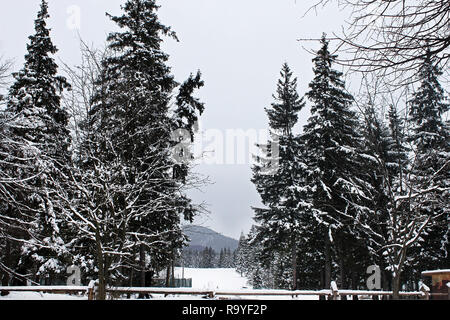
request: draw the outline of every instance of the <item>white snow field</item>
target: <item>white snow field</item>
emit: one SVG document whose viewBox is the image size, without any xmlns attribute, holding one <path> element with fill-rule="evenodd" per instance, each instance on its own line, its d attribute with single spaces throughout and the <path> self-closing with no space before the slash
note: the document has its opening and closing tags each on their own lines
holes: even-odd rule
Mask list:
<svg viewBox="0 0 450 320">
<path fill-rule="evenodd" d="M 80 296 L 60 294 L 52 294 L 33 292 L 10 292 L 9 295 L 5 296 L 0 296 L 0 300 L 88 300 L 87 296 Z"/>
<path fill-rule="evenodd" d="M 195 289 L 219 291 L 230 291 L 235 292 L 252 290 L 252 286 L 248 284 L 248 280 L 233 269 L 208 269 L 188 268 L 184 268 L 184 278 L 192 278 L 192 288 Z M 271 300 L 290 300 L 294 299 L 305 300 L 318 300 L 320 296 L 302 296 L 294 298 L 290 296 L 273 296 L 269 295 L 259 296 L 236 296 L 220 296 L 220 298 L 233 299 Z M 176 277 L 181 278 L 183 275 L 183 268 L 176 268 L 175 273 Z M 265 293 L 272 291 L 270 290 L 258 290 Z M 189 298 L 189 296 L 180 298 Z"/>
<path fill-rule="evenodd" d="M 246 289 L 250 288 L 247 283 L 247 279 L 245 277 L 241 277 L 239 273 L 234 270 L 236 269 L 224 269 L 226 268 L 212 269 L 184 268 L 184 278 L 192 278 L 192 289 L 218 290 L 216 289 L 225 290 L 233 290 Z M 175 268 L 175 277 L 180 279 L 183 275 L 183 268 Z"/>
<path fill-rule="evenodd" d="M 192 278 L 192 290 L 198 290 L 213 291 L 218 292 L 222 291 L 229 292 L 244 292 L 252 289 L 245 277 L 241 277 L 240 274 L 233 269 L 210 269 L 188 268 L 175 268 L 175 276 L 180 279 L 184 274 L 184 278 Z M 22 292 L 13 292 L 8 295 L 0 298 L 0 300 L 87 300 L 87 296 L 81 296 L 57 294 L 49 294 Z M 237 300 L 241 299 L 262 300 L 318 300 L 318 296 L 305 296 L 293 297 L 288 295 L 282 296 L 277 296 L 267 295 L 273 291 L 269 290 L 259 290 L 266 295 L 262 296 L 244 296 L 234 295 L 230 296 L 222 295 L 214 298 L 217 299 L 233 299 Z M 204 299 L 204 296 L 186 295 L 171 295 L 165 296 L 161 294 L 152 294 L 152 299 L 177 300 L 193 300 Z M 183 288 L 182 290 L 188 290 L 191 288 Z"/>
</svg>

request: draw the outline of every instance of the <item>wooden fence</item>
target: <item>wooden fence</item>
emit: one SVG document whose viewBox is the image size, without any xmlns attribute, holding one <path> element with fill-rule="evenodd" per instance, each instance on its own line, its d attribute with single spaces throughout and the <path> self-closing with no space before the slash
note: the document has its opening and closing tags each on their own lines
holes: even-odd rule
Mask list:
<svg viewBox="0 0 450 320">
<path fill-rule="evenodd" d="M 184 295 L 203 296 L 212 299 L 216 298 L 223 299 L 232 299 L 232 297 L 238 297 L 279 296 L 290 296 L 294 297 L 305 296 L 318 296 L 330 300 L 338 300 L 344 297 L 372 297 L 372 299 L 387 296 L 389 297 L 393 295 L 393 291 L 345 290 L 339 290 L 333 281 L 331 287 L 332 288 L 318 291 L 300 290 L 293 291 L 285 290 L 244 290 L 240 291 L 224 290 L 199 290 L 188 288 L 160 288 L 128 287 L 113 287 L 106 289 L 107 293 L 115 295 L 119 294 L 150 294 L 173 295 Z M 36 292 L 58 294 L 86 294 L 89 300 L 94 300 L 96 291 L 95 282 L 93 280 L 88 286 L 40 286 L 18 287 L 0 287 L 0 292 Z M 400 292 L 400 297 L 425 299 L 429 300 L 431 295 L 430 290 L 427 286 L 422 285 L 420 291 L 412 292 Z"/>
</svg>

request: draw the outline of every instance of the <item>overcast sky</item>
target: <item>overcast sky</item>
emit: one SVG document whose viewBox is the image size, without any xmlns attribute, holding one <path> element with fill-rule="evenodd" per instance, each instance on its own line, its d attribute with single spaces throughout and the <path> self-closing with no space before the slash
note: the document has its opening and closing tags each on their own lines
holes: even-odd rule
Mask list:
<svg viewBox="0 0 450 320">
<path fill-rule="evenodd" d="M 302 96 L 312 78 L 312 56 L 302 48 L 317 49 L 319 45 L 314 42 L 298 43 L 297 38 L 319 38 L 323 32 L 330 33 L 339 30 L 347 14 L 332 6 L 315 14 L 311 13 L 304 17 L 305 12 L 314 0 L 167 0 L 158 2 L 161 6 L 159 13 L 160 20 L 177 32 L 180 43 L 167 39 L 162 47 L 170 56 L 170 65 L 177 80 L 181 82 L 198 69 L 202 70 L 205 86 L 198 95 L 206 104 L 206 109 L 201 121 L 202 131 L 214 129 L 224 132 L 229 129 L 258 130 L 267 128 L 268 121 L 264 110 L 272 101 L 282 63 L 288 62 L 299 81 L 299 92 Z M 260 206 L 259 196 L 250 180 L 251 174 L 250 163 L 243 164 L 201 165 L 195 170 L 204 175 L 208 175 L 214 184 L 205 186 L 202 192 L 193 192 L 193 198 L 198 202 L 206 201 L 211 214 L 200 218 L 195 222 L 237 239 L 242 231 L 247 232 L 253 223 L 251 206 Z M 80 60 L 78 33 L 84 41 L 100 47 L 104 44 L 108 32 L 115 29 L 115 25 L 105 16 L 105 12 L 115 15 L 120 13 L 120 6 L 126 0 L 49 0 L 51 36 L 59 51 L 57 58 L 71 65 L 76 65 Z M 40 0 L 3 1 L 0 13 L 0 56 L 15 59 L 15 70 L 21 68 L 29 35 L 34 32 L 34 20 L 39 8 Z M 300 116 L 300 126 L 305 123 L 309 115 L 308 110 L 303 110 Z"/>
</svg>

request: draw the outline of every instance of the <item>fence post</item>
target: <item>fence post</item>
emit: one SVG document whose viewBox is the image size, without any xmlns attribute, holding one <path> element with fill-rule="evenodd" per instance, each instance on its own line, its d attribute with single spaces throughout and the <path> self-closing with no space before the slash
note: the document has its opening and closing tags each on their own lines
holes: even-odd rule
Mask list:
<svg viewBox="0 0 450 320">
<path fill-rule="evenodd" d="M 338 296 L 339 296 L 338 292 L 338 288 L 336 283 L 337 282 L 333 281 L 331 283 L 331 291 L 332 293 L 331 300 L 338 300 Z"/>
<path fill-rule="evenodd" d="M 425 297 L 422 299 L 429 300 L 430 298 L 430 288 L 423 283 L 420 283 L 420 287 L 419 290 L 424 293 L 423 297 Z"/>
<path fill-rule="evenodd" d="M 448 300 L 450 300 L 450 282 L 447 282 L 448 294 Z"/>
<path fill-rule="evenodd" d="M 95 300 L 95 283 L 97 283 L 93 280 L 91 280 L 88 286 L 88 300 Z"/>
</svg>

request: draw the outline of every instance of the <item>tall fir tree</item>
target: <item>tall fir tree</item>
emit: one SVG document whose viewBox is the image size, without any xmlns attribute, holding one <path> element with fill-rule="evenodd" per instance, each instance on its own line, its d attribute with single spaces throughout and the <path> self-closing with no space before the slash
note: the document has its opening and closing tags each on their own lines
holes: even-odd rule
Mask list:
<svg viewBox="0 0 450 320">
<path fill-rule="evenodd" d="M 275 155 L 275 150 L 271 150 L 273 158 L 278 156 L 277 162 L 278 166 L 269 174 L 265 172 L 272 163 L 268 163 L 259 159 L 253 170 L 253 181 L 260 195 L 265 208 L 255 208 L 255 220 L 258 224 L 258 236 L 266 252 L 269 256 L 276 252 L 291 258 L 290 272 L 292 276 L 290 288 L 297 289 L 297 254 L 303 228 L 303 212 L 298 194 L 300 189 L 299 180 L 300 168 L 302 164 L 299 154 L 300 147 L 293 131 L 294 127 L 298 120 L 298 114 L 304 106 L 304 102 L 297 93 L 297 80 L 294 76 L 286 62 L 282 67 L 281 78 L 278 82 L 276 95 L 273 96 L 275 101 L 270 108 L 265 108 L 268 116 L 271 133 L 278 138 L 279 155 Z"/>
<path fill-rule="evenodd" d="M 370 260 L 366 262 L 379 265 L 382 271 L 383 289 L 390 290 L 392 285 L 392 273 L 388 271 L 395 262 L 394 253 L 389 255 L 382 253 L 391 252 L 387 248 L 397 240 L 392 237 L 393 231 L 400 228 L 392 222 L 402 219 L 392 218 L 405 214 L 400 210 L 392 210 L 396 206 L 395 197 L 405 193 L 407 189 L 403 179 L 407 174 L 408 160 L 408 152 L 404 135 L 404 123 L 400 118 L 395 107 L 391 105 L 388 112 L 388 124 L 384 122 L 376 111 L 373 104 L 369 102 L 364 115 L 365 120 L 363 128 L 365 145 L 365 151 L 368 155 L 366 163 L 366 180 L 371 186 L 371 197 L 366 204 L 371 210 L 359 219 L 364 227 L 360 231 L 365 239 Z"/>
<path fill-rule="evenodd" d="M 361 211 L 366 209 L 358 204 L 365 198 L 365 190 L 364 181 L 359 178 L 363 167 L 361 152 L 361 138 L 358 133 L 358 125 L 356 115 L 351 109 L 353 98 L 345 89 L 345 83 L 342 79 L 342 73 L 331 68 L 337 56 L 330 54 L 328 42 L 324 34 L 321 41 L 321 48 L 314 59 L 314 78 L 309 85 L 310 89 L 306 95 L 312 103 L 311 114 L 302 137 L 305 143 L 306 175 L 308 196 L 312 209 L 312 215 L 319 224 L 311 227 L 317 230 L 315 236 L 321 244 L 324 270 L 322 283 L 323 287 L 329 287 L 332 277 L 339 276 L 341 280 L 341 287 L 347 287 L 346 278 L 357 261 L 353 261 L 350 252 L 358 249 L 357 240 L 352 229 L 353 220 Z M 339 274 L 332 272 L 333 263 L 339 264 Z"/>
<path fill-rule="evenodd" d="M 391 106 L 388 113 L 389 120 L 387 125 L 378 118 L 373 106 L 369 106 L 366 115 L 366 124 L 364 128 L 366 145 L 368 155 L 366 181 L 372 186 L 370 198 L 366 206 L 371 210 L 359 217 L 358 225 L 365 236 L 372 261 L 381 266 L 387 272 L 383 272 L 383 287 L 388 290 L 392 288 L 394 299 L 398 299 L 401 286 L 405 285 L 412 290 L 417 290 L 417 279 L 420 275 L 421 263 L 426 256 L 423 252 L 430 249 L 420 238 L 427 234 L 426 229 L 434 229 L 440 213 L 427 211 L 428 205 L 434 198 L 433 194 L 438 188 L 430 174 L 423 180 L 417 178 L 418 169 L 417 164 L 417 151 L 407 148 L 405 125 L 399 116 L 395 107 Z"/>
<path fill-rule="evenodd" d="M 168 56 L 161 49 L 162 36 L 176 37 L 174 33 L 160 22 L 156 13 L 158 7 L 154 1 L 128 0 L 123 7 L 123 16 L 109 16 L 121 29 L 108 35 L 108 48 L 113 54 L 102 61 L 103 69 L 98 80 L 98 90 L 93 99 L 93 107 L 89 117 L 89 126 L 96 134 L 87 141 L 94 151 L 82 160 L 81 166 L 95 177 L 101 177 L 101 183 L 95 183 L 92 196 L 101 219 L 108 222 L 96 229 L 96 242 L 114 243 L 113 250 L 98 250 L 96 262 L 99 266 L 101 286 L 104 290 L 107 283 L 124 280 L 137 272 L 141 285 L 145 287 L 147 271 L 172 264 L 185 240 L 180 227 L 180 219 L 192 220 L 196 210 L 190 199 L 183 193 L 184 181 L 187 174 L 185 169 L 180 179 L 173 173 L 176 163 L 172 156 L 174 148 L 178 142 L 172 133 L 177 129 L 184 129 L 192 132 L 192 126 L 204 107 L 192 94 L 194 90 L 203 86 L 199 72 L 196 77 L 191 76 L 180 88 L 174 110 L 171 109 L 171 99 L 178 84 L 174 79 L 167 64 Z M 103 299 L 106 293 L 102 290 L 100 295 Z"/>
<path fill-rule="evenodd" d="M 417 257 L 420 261 L 420 269 L 430 269 L 447 268 L 450 255 L 450 236 L 449 227 L 450 223 L 449 210 L 450 167 L 449 160 L 450 149 L 449 128 L 443 117 L 449 109 L 448 99 L 445 95 L 444 90 L 438 81 L 442 73 L 437 60 L 428 50 L 418 73 L 420 84 L 409 103 L 409 121 L 411 125 L 411 134 L 410 139 L 414 147 L 414 158 L 412 162 L 412 172 L 415 182 L 422 190 L 434 186 L 440 189 L 428 195 L 428 199 L 422 208 L 429 216 L 433 216 L 433 220 L 425 232 Z"/>
<path fill-rule="evenodd" d="M 63 272 L 68 254 L 63 238 L 66 226 L 61 217 L 61 211 L 69 196 L 66 191 L 67 175 L 71 168 L 70 135 L 68 128 L 68 115 L 61 105 L 61 95 L 64 90 L 70 87 L 65 78 L 58 75 L 58 67 L 53 57 L 57 50 L 50 37 L 50 32 L 45 23 L 49 17 L 47 1 L 42 0 L 35 24 L 35 34 L 29 37 L 30 42 L 27 46 L 27 52 L 23 69 L 14 75 L 14 82 L 9 91 L 6 112 L 7 116 L 14 120 L 8 123 L 12 141 L 21 141 L 27 144 L 28 148 L 15 149 L 13 156 L 17 159 L 29 159 L 31 151 L 34 163 L 27 162 L 21 166 L 17 166 L 11 174 L 18 179 L 28 179 L 28 189 L 18 187 L 14 192 L 18 206 L 14 206 L 7 209 L 19 221 L 26 223 L 27 234 L 23 240 L 20 267 L 37 275 L 37 279 Z"/>
<path fill-rule="evenodd" d="M 238 246 L 236 250 L 236 254 L 235 263 L 236 271 L 242 276 L 245 274 L 248 269 L 248 265 L 250 262 L 248 256 L 249 247 L 248 246 L 247 240 L 243 232 L 242 232 L 239 239 Z"/>
</svg>

